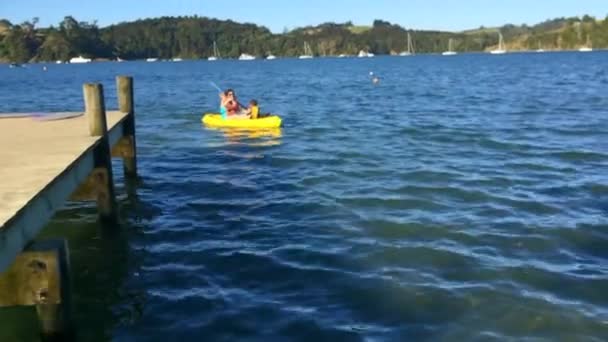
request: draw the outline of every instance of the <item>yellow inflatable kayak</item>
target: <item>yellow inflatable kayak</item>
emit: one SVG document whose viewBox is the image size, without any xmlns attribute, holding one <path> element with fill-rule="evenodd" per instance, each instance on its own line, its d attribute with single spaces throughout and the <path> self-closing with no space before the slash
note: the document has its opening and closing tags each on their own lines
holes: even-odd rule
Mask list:
<svg viewBox="0 0 608 342">
<path fill-rule="evenodd" d="M 220 114 L 208 113 L 203 116 L 202 121 L 206 126 L 213 127 L 245 128 L 250 129 L 254 129 L 277 128 L 281 126 L 281 118 L 274 115 L 257 119 L 223 119 Z"/>
</svg>

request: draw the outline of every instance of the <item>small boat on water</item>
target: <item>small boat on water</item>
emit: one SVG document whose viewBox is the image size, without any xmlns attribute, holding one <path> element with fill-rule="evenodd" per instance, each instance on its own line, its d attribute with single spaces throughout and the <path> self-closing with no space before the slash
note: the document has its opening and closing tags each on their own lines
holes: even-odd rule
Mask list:
<svg viewBox="0 0 608 342">
<path fill-rule="evenodd" d="M 448 47 L 448 51 L 443 52 L 442 55 L 445 56 L 452 56 L 457 55 L 457 52 L 454 51 L 453 46 L 453 39 L 451 38 L 450 37 Z"/>
<path fill-rule="evenodd" d="M 157 62 L 158 60 L 158 58 L 148 58 L 147 57 L 146 62 Z"/>
<path fill-rule="evenodd" d="M 544 53 L 545 51 L 542 47 L 541 43 L 542 42 L 538 41 L 538 49 L 534 52 L 539 53 Z"/>
<path fill-rule="evenodd" d="M 173 57 L 172 62 L 180 62 L 184 60 L 181 58 L 174 58 Z"/>
<path fill-rule="evenodd" d="M 586 45 L 578 49 L 580 50 L 577 51 L 582 52 L 592 52 L 593 50 L 591 40 L 589 35 L 587 35 L 587 40 Z"/>
<path fill-rule="evenodd" d="M 372 53 L 367 51 L 361 50 L 358 55 L 359 58 L 370 58 L 376 56 Z"/>
<path fill-rule="evenodd" d="M 413 45 L 411 37 L 411 35 L 408 31 L 407 36 L 407 51 L 404 51 L 399 54 L 401 56 L 411 56 L 415 54 Z"/>
<path fill-rule="evenodd" d="M 221 56 L 217 47 L 216 41 L 214 41 L 213 44 L 213 56 L 208 57 L 208 61 L 216 61 L 221 58 Z"/>
<path fill-rule="evenodd" d="M 275 60 L 277 57 L 271 54 L 267 56 L 266 59 L 269 60 Z"/>
<path fill-rule="evenodd" d="M 272 115 L 257 119 L 226 119 L 222 118 L 221 114 L 213 113 L 207 113 L 200 119 L 207 127 L 215 127 L 253 129 L 262 129 L 277 128 L 281 126 L 282 121 L 280 117 L 276 115 Z"/>
<path fill-rule="evenodd" d="M 504 45 L 504 39 L 502 34 L 499 30 L 498 34 L 499 36 L 499 45 L 497 49 L 493 50 L 490 51 L 490 53 L 495 55 L 504 54 L 507 52 Z"/>
<path fill-rule="evenodd" d="M 311 49 L 309 44 L 306 41 L 304 44 L 304 54 L 299 56 L 299 59 L 310 59 L 314 58 L 313 53 Z"/>
<path fill-rule="evenodd" d="M 89 58 L 85 58 L 81 56 L 77 56 L 79 57 L 74 57 L 69 60 L 70 65 L 71 64 L 75 64 L 90 63 L 92 60 Z"/>
<path fill-rule="evenodd" d="M 256 58 L 255 56 L 244 53 L 240 55 L 238 59 L 241 60 L 247 61 L 251 60 L 255 60 Z"/>
</svg>

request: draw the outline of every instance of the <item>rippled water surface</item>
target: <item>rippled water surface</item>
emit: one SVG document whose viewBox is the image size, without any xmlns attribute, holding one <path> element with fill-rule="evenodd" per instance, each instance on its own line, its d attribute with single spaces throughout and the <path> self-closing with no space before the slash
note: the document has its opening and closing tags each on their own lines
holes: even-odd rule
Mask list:
<svg viewBox="0 0 608 342">
<path fill-rule="evenodd" d="M 43 236 L 67 236 L 72 250 L 75 320 L 82 340 L 151 340 L 166 341 L 231 340 L 496 340 L 529 338 L 602 341 L 608 338 L 608 54 L 594 53 L 433 56 L 399 58 L 153 63 L 130 62 L 81 65 L 49 65 L 47 73 L 35 64 L 27 69 L 0 68 L 0 111 L 57 111 L 82 109 L 81 83 L 100 80 L 105 86 L 108 107 L 115 107 L 114 75 L 127 74 L 135 76 L 140 180 L 137 184 L 123 182 L 119 160 L 115 167 L 123 227 L 110 231 L 97 227 L 94 206 L 71 204 L 54 218 Z M 256 97 L 265 110 L 282 113 L 284 128 L 268 132 L 238 132 L 205 129 L 200 123 L 201 113 L 216 108 L 218 100 L 210 81 L 235 89 L 243 102 Z M 28 329 L 16 323 L 11 329 L 13 336 L 28 336 Z M 15 309 L 11 317 L 34 317 L 30 312 Z M 370 70 L 382 78 L 378 87 L 370 83 Z"/>
</svg>

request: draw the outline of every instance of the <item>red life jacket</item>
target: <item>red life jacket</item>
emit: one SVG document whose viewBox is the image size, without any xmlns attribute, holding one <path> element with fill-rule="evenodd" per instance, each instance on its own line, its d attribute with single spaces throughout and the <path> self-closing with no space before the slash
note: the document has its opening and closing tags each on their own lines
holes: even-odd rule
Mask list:
<svg viewBox="0 0 608 342">
<path fill-rule="evenodd" d="M 238 112 L 239 108 L 239 105 L 237 101 L 228 101 L 226 105 L 226 110 L 229 112 L 234 113 Z"/>
</svg>

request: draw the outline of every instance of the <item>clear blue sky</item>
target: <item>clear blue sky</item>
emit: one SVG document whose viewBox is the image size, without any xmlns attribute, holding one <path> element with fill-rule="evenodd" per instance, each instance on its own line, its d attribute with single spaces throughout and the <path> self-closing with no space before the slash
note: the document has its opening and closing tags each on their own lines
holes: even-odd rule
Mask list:
<svg viewBox="0 0 608 342">
<path fill-rule="evenodd" d="M 409 28 L 422 29 L 461 30 L 483 26 L 495 26 L 507 23 L 520 24 L 524 23 L 533 24 L 550 18 L 588 14 L 603 18 L 608 14 L 608 0 L 256 0 L 235 0 L 223 1 L 194 0 L 0 0 L 0 17 L 18 23 L 39 16 L 41 26 L 56 25 L 65 15 L 71 15 L 81 21 L 97 21 L 102 26 L 123 21 L 167 15 L 198 15 L 258 24 L 266 26 L 274 32 L 280 32 L 285 28 L 292 28 L 330 21 L 341 22 L 352 20 L 355 24 L 368 25 L 376 18 L 390 21 Z"/>
</svg>

